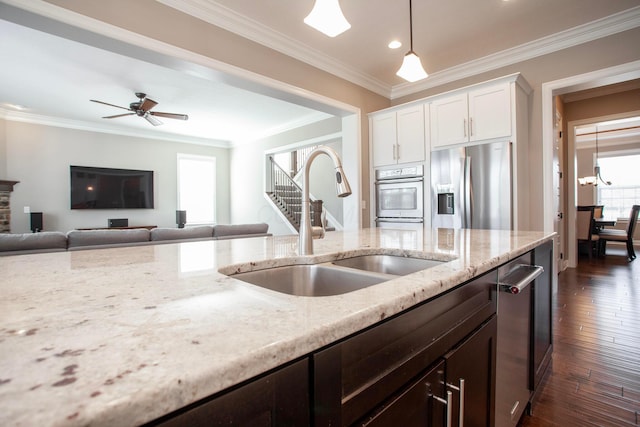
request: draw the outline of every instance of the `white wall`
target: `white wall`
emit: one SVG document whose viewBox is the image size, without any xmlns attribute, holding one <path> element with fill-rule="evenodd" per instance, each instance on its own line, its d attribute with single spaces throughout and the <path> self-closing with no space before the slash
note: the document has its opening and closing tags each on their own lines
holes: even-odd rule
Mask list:
<svg viewBox="0 0 640 427">
<path fill-rule="evenodd" d="M 28 205 L 33 212 L 44 212 L 44 231 L 65 231 L 77 228 L 106 227 L 108 218 L 129 218 L 129 225 L 154 225 L 166 227 L 175 227 L 175 212 L 177 204 L 177 153 L 183 153 L 213 156 L 217 157 L 217 219 L 219 223 L 229 223 L 229 150 L 207 146 L 148 139 L 0 120 L 5 130 L 4 135 L 6 146 L 6 179 L 19 181 L 11 195 L 11 233 L 29 232 L 29 216 L 22 211 Z M 69 165 L 154 170 L 154 209 L 70 210 Z"/>
<path fill-rule="evenodd" d="M 312 141 L 323 136 L 333 134 L 341 131 L 341 118 L 335 117 L 260 140 L 237 146 L 231 150 L 230 161 L 231 221 L 235 223 L 265 222 L 269 224 L 269 232 L 275 235 L 292 234 L 291 230 L 269 201 L 265 198 L 265 188 L 264 184 L 266 171 L 265 152 L 270 151 L 277 151 L 277 147 L 281 147 L 307 141 Z M 329 178 L 324 180 L 325 187 L 335 188 L 332 174 Z M 312 183 L 311 192 L 319 191 Z M 315 161 L 312 170 L 316 169 Z M 335 190 L 333 192 L 335 198 Z"/>
<path fill-rule="evenodd" d="M 5 120 L 0 119 L 0 180 L 4 179 L 8 179 L 6 170 L 7 166 L 6 157 L 7 157 L 6 152 L 6 134 L 5 127 L 6 129 L 6 124 Z"/>
</svg>

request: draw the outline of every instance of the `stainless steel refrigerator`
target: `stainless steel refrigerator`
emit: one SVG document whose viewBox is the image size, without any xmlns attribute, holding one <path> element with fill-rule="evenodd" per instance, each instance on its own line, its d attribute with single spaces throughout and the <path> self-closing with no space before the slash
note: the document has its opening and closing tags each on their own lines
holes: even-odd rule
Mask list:
<svg viewBox="0 0 640 427">
<path fill-rule="evenodd" d="M 507 141 L 450 149 L 439 150 L 431 152 L 431 186 L 432 208 L 432 228 L 512 229 L 512 166 L 511 143 Z"/>
</svg>

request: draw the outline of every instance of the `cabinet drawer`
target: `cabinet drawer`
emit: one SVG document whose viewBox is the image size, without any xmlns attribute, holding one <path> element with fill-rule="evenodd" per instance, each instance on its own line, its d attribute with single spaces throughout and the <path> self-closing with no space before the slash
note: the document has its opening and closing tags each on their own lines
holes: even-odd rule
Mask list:
<svg viewBox="0 0 640 427">
<path fill-rule="evenodd" d="M 417 307 L 395 316 L 314 355 L 314 390 L 317 425 L 349 425 L 365 415 L 433 363 L 496 312 L 495 284 L 497 279 L 497 272 L 493 271 L 460 286 Z"/>
</svg>

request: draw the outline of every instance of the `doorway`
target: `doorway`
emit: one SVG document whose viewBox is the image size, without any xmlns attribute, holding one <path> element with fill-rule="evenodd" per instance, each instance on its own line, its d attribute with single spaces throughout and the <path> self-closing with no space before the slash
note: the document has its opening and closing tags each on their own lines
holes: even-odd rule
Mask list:
<svg viewBox="0 0 640 427">
<path fill-rule="evenodd" d="M 636 79 L 640 78 L 640 60 L 629 63 L 542 84 L 543 161 L 543 210 L 544 214 L 543 225 L 545 231 L 553 231 L 557 214 L 554 208 L 553 172 L 554 158 L 554 151 L 556 136 L 554 128 L 556 122 L 555 113 L 555 97 L 572 93 Z M 565 241 L 568 249 L 575 243 L 576 199 L 576 178 L 574 169 L 566 167 L 566 179 L 560 191 L 566 193 L 563 215 L 564 219 L 558 232 L 558 239 Z M 575 254 L 567 253 L 566 259 L 557 259 L 560 270 L 577 265 Z M 568 152 L 567 158 L 575 157 L 575 152 Z M 562 256 L 558 252 L 557 257 Z"/>
</svg>

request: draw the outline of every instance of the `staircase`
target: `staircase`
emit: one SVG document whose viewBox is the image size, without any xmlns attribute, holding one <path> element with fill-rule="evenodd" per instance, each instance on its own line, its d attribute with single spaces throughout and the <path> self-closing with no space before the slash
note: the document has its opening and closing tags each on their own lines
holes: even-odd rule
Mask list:
<svg viewBox="0 0 640 427">
<path fill-rule="evenodd" d="M 266 193 L 275 205 L 283 214 L 294 228 L 299 232 L 302 206 L 302 190 L 298 184 L 274 161 L 273 157 L 269 157 L 271 168 L 271 183 Z M 311 210 L 312 226 L 322 227 L 322 200 L 311 200 Z"/>
</svg>

